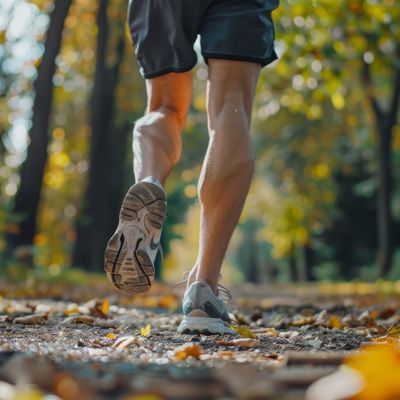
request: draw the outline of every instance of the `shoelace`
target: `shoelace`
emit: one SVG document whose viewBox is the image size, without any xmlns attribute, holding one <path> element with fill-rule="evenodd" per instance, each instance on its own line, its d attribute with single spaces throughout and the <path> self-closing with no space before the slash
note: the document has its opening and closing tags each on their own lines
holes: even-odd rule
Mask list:
<svg viewBox="0 0 400 400">
<path fill-rule="evenodd" d="M 232 298 L 232 294 L 230 290 L 224 286 L 218 283 L 217 286 L 218 293 L 217 294 L 218 298 L 219 298 L 225 302 L 230 301 Z M 182 275 L 182 279 L 180 281 L 176 282 L 176 284 L 180 284 L 187 283 L 187 282 L 189 275 L 189 271 L 185 271 Z M 220 280 L 222 276 L 220 274 L 219 278 Z"/>
</svg>

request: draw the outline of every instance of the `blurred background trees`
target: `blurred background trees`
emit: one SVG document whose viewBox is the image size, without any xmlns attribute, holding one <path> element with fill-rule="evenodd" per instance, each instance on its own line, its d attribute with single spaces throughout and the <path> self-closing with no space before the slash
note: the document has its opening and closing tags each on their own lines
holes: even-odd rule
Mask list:
<svg viewBox="0 0 400 400">
<path fill-rule="evenodd" d="M 225 275 L 231 280 L 263 281 L 288 280 L 400 278 L 400 127 L 398 122 L 400 91 L 400 8 L 395 0 L 306 0 L 284 0 L 274 14 L 279 60 L 263 70 L 257 90 L 253 118 L 253 129 L 257 163 L 253 185 L 226 259 Z M 101 272 L 105 243 L 115 228 L 121 199 L 132 180 L 131 132 L 134 122 L 145 108 L 144 81 L 139 77 L 126 22 L 127 0 L 3 0 L 0 4 L 0 194 L 0 268 L 37 268 L 54 276 L 71 267 Z M 198 205 L 196 199 L 196 182 L 207 145 L 205 102 L 206 66 L 201 61 L 194 70 L 195 90 L 192 107 L 184 132 L 184 155 L 166 184 L 169 196 L 169 215 L 162 239 L 167 254 L 162 276 L 173 281 L 195 261 L 198 229 Z"/>
</svg>

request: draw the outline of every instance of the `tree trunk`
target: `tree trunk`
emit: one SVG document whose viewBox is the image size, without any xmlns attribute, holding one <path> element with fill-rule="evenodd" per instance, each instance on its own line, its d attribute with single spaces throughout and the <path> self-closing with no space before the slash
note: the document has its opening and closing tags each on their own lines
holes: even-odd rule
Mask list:
<svg viewBox="0 0 400 400">
<path fill-rule="evenodd" d="M 291 282 L 298 282 L 299 280 L 299 275 L 296 257 L 294 246 L 293 247 L 289 256 L 289 273 Z"/>
<path fill-rule="evenodd" d="M 99 30 L 97 44 L 97 57 L 91 105 L 91 131 L 90 166 L 88 175 L 88 184 L 81 214 L 77 222 L 77 239 L 75 244 L 73 264 L 89 270 L 103 270 L 104 253 L 107 242 L 116 227 L 120 205 L 122 198 L 124 167 L 129 127 L 126 123 L 118 127 L 113 125 L 115 92 L 117 86 L 125 45 L 124 32 L 122 28 L 116 49 L 116 58 L 114 64 L 110 65 L 107 61 L 107 42 L 109 35 L 109 29 L 107 17 L 108 0 L 101 0 L 99 5 L 98 18 L 98 24 Z"/>
<path fill-rule="evenodd" d="M 380 270 L 380 276 L 385 277 L 391 270 L 393 255 L 393 219 L 391 211 L 392 178 L 391 159 L 392 135 L 391 133 L 392 127 L 386 127 L 382 122 L 378 128 L 379 139 L 378 150 L 379 171 L 378 172 L 379 181 L 378 196 L 378 234 L 379 232 L 378 262 Z"/>
<path fill-rule="evenodd" d="M 29 134 L 30 142 L 27 152 L 27 156 L 20 173 L 20 184 L 14 202 L 13 213 L 20 217 L 16 231 L 7 235 L 7 251 L 12 254 L 19 246 L 28 247 L 29 251 L 24 253 L 29 261 L 32 262 L 32 253 L 31 248 L 36 228 L 36 220 L 41 191 L 44 170 L 48 155 L 47 150 L 49 139 L 49 125 L 53 93 L 53 86 L 52 82 L 56 67 L 55 61 L 61 47 L 63 28 L 72 0 L 57 0 L 54 4 L 54 8 L 50 16 L 50 21 L 45 42 L 45 48 L 36 79 L 34 83 L 35 97 L 33 105 L 32 124 Z"/>
<path fill-rule="evenodd" d="M 315 256 L 314 249 L 310 243 L 308 243 L 303 247 L 304 255 L 304 278 L 306 282 L 315 281 L 316 279 L 313 271 L 314 261 L 315 263 L 314 256 Z"/>
<path fill-rule="evenodd" d="M 379 164 L 378 173 L 379 184 L 378 191 L 378 214 L 377 212 L 379 242 L 378 257 L 379 273 L 380 277 L 384 277 L 388 275 L 391 269 L 394 249 L 393 242 L 393 231 L 394 227 L 391 209 L 392 178 L 391 152 L 393 133 L 393 129 L 396 124 L 400 98 L 400 44 L 397 44 L 395 52 L 395 59 L 393 63 L 394 68 L 393 87 L 392 95 L 389 104 L 389 108 L 387 111 L 382 109 L 376 98 L 369 64 L 364 63 L 363 76 L 363 82 L 365 86 L 367 95 L 376 119 L 376 128 L 378 140 L 378 160 Z"/>
</svg>

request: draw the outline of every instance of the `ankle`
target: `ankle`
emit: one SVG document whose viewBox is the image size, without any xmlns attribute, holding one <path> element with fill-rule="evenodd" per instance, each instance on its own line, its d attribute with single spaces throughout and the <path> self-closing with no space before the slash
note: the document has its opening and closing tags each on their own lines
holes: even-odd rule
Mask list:
<svg viewBox="0 0 400 400">
<path fill-rule="evenodd" d="M 156 185 L 162 188 L 163 188 L 163 185 L 162 180 L 155 176 L 146 176 L 146 177 L 136 181 L 139 182 L 148 182 Z"/>
<path fill-rule="evenodd" d="M 187 279 L 187 287 L 189 287 L 192 283 L 197 282 L 202 282 L 207 284 L 211 289 L 214 293 L 216 296 L 218 293 L 218 278 L 215 279 L 207 274 L 200 273 L 202 272 L 198 269 L 197 265 L 195 265 L 190 272 Z"/>
</svg>

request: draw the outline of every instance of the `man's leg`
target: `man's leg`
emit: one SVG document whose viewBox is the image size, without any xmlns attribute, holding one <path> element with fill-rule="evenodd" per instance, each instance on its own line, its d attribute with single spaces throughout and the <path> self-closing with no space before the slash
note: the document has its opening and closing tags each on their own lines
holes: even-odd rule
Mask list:
<svg viewBox="0 0 400 400">
<path fill-rule="evenodd" d="M 164 183 L 165 179 L 180 157 L 181 151 L 181 133 L 184 121 L 189 107 L 192 87 L 191 73 L 172 73 L 146 81 L 148 97 L 148 104 L 145 116 L 138 120 L 135 125 L 133 145 L 134 151 L 134 170 L 136 182 L 128 191 L 123 201 L 119 217 L 118 227 L 108 243 L 106 248 L 104 268 L 109 279 L 115 287 L 127 293 L 135 293 L 144 292 L 150 289 L 154 280 L 154 263 L 158 250 L 163 223 L 166 215 L 166 195 L 160 183 Z"/>
<path fill-rule="evenodd" d="M 201 208 L 200 242 L 198 255 L 196 263 L 189 277 L 189 282 L 198 281 L 205 282 L 216 292 L 222 262 L 225 255 L 230 238 L 237 223 L 251 182 L 254 164 L 251 138 L 249 132 L 252 104 L 260 68 L 259 64 L 245 62 L 209 59 L 209 78 L 207 90 L 207 104 L 209 135 L 209 143 L 199 181 L 198 191 Z"/>
<path fill-rule="evenodd" d="M 192 92 L 192 72 L 172 73 L 146 80 L 146 85 L 148 100 L 146 114 L 135 123 L 133 147 L 134 155 L 134 167 L 135 181 L 138 182 L 149 176 L 153 176 L 163 183 L 173 167 L 180 158 L 182 145 L 181 136 L 183 126 L 190 105 Z"/>
</svg>

